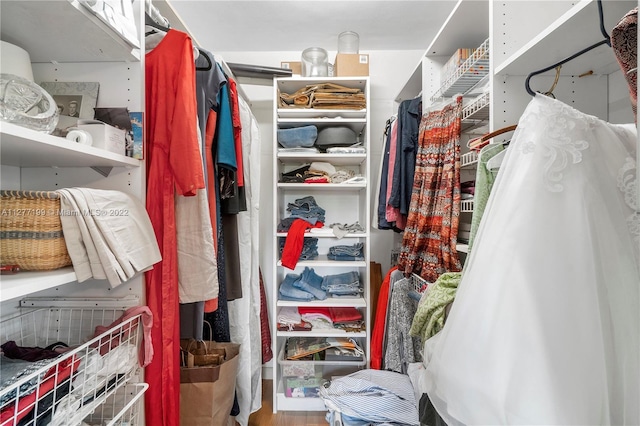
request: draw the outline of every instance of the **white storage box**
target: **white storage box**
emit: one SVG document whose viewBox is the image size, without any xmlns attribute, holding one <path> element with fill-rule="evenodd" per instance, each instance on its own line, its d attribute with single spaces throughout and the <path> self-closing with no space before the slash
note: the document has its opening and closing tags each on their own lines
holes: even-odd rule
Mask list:
<svg viewBox="0 0 640 426">
<path fill-rule="evenodd" d="M 126 155 L 125 147 L 126 143 L 125 138 L 125 130 L 117 128 L 97 120 L 79 120 L 77 127 L 80 130 L 88 132 L 92 138 L 92 146 L 122 155 Z"/>
</svg>

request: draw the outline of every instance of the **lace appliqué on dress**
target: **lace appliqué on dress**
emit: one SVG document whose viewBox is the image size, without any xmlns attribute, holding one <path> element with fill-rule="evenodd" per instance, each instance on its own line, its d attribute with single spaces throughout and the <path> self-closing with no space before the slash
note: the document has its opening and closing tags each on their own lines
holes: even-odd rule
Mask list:
<svg viewBox="0 0 640 426">
<path fill-rule="evenodd" d="M 640 241 L 640 212 L 638 212 L 637 183 L 637 174 L 635 161 L 632 158 L 628 157 L 618 173 L 617 181 L 618 187 L 623 194 L 625 202 L 634 212 L 627 218 L 627 223 L 629 227 L 631 234 L 636 241 Z"/>
<path fill-rule="evenodd" d="M 543 179 L 546 188 L 551 192 L 562 192 L 564 187 L 561 183 L 563 176 L 563 172 L 570 163 L 577 164 L 582 161 L 582 151 L 589 147 L 589 143 L 585 140 L 573 138 L 587 130 L 594 121 L 592 117 L 581 113 L 573 108 L 555 102 L 551 105 L 539 106 L 536 111 L 530 114 L 518 127 L 527 127 L 528 121 L 533 120 L 539 128 L 540 123 L 546 123 L 536 140 L 523 143 L 521 149 L 523 154 L 529 154 L 534 152 L 537 144 L 543 149 L 542 154 L 546 160 L 544 164 Z"/>
</svg>

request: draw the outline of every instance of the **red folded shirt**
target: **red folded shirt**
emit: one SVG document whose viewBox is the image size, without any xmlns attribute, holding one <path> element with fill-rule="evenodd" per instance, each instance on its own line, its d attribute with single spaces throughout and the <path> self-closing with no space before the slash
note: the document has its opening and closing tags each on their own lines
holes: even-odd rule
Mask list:
<svg viewBox="0 0 640 426">
<path fill-rule="evenodd" d="M 363 319 L 362 313 L 354 307 L 298 307 L 299 315 L 310 314 L 321 314 L 330 318 L 334 324 L 347 322 L 358 321 Z"/>
</svg>

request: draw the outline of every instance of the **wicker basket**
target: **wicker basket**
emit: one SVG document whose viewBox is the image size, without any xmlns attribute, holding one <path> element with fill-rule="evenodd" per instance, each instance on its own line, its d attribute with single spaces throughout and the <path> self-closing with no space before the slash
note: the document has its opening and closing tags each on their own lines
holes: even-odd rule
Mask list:
<svg viewBox="0 0 640 426">
<path fill-rule="evenodd" d="M 52 270 L 71 265 L 71 260 L 68 254 L 62 231 L 62 227 L 60 219 L 60 201 L 57 192 L 39 191 L 13 191 L 1 190 L 0 194 L 1 200 L 0 233 L 0 263 L 4 265 L 17 265 L 23 270 Z"/>
</svg>

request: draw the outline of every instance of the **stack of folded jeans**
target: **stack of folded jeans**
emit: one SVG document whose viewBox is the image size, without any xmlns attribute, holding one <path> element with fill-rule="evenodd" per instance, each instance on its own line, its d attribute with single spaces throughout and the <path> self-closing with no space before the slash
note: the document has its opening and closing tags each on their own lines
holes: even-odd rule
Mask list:
<svg viewBox="0 0 640 426">
<path fill-rule="evenodd" d="M 310 260 L 314 259 L 318 257 L 318 238 L 305 238 L 303 244 L 302 250 L 298 260 Z M 286 238 L 282 237 L 279 240 L 279 250 L 281 255 L 283 254 Z"/>
<path fill-rule="evenodd" d="M 332 260 L 349 261 L 360 261 L 364 260 L 364 255 L 363 251 L 364 245 L 363 243 L 357 243 L 351 246 L 346 245 L 342 245 L 334 246 L 329 248 L 328 259 Z"/>
<path fill-rule="evenodd" d="M 318 221 L 325 222 L 325 210 L 318 206 L 313 196 L 307 196 L 296 200 L 292 203 L 288 203 L 287 210 L 290 214 L 290 217 L 304 219 L 313 225 Z"/>
<path fill-rule="evenodd" d="M 323 277 L 317 275 L 313 269 L 306 267 L 301 275 L 293 274 L 287 274 L 279 287 L 279 299 L 282 300 L 308 301 L 316 299 L 323 300 L 327 298 L 327 293 L 322 287 L 323 281 Z"/>
<path fill-rule="evenodd" d="M 360 278 L 358 273 L 354 271 L 339 274 L 329 275 L 326 276 L 322 279 L 321 288 L 327 292 L 330 297 L 343 297 L 350 296 L 348 297 L 359 296 L 362 292 L 360 285 Z"/>
</svg>

